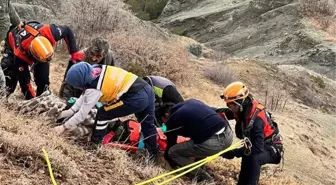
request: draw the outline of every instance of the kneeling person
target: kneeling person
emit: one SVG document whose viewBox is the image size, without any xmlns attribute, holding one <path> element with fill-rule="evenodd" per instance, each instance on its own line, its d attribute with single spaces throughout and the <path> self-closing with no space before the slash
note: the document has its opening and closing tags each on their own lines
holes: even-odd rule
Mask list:
<svg viewBox="0 0 336 185">
<path fill-rule="evenodd" d="M 232 144 L 233 134 L 228 122 L 224 120 L 211 108 L 198 100 L 191 99 L 178 104 L 177 104 L 169 110 L 167 110 L 168 119 L 166 123 L 167 129 L 166 135 L 167 137 L 167 147 L 165 153 L 165 157 L 169 163 L 173 168 L 179 166 L 186 166 L 194 162 L 189 158 L 193 157 L 196 159 L 202 159 L 215 154 L 227 148 Z M 212 181 L 211 177 L 203 170 L 199 170 L 198 173 L 197 181 L 204 181 L 202 180 Z M 178 135 L 191 138 L 189 141 L 178 144 L 176 142 Z M 190 178 L 194 178 L 196 174 L 196 171 L 192 171 L 189 175 Z"/>
<path fill-rule="evenodd" d="M 142 79 L 135 75 L 120 68 L 97 64 L 92 66 L 85 62 L 80 62 L 70 68 L 66 76 L 66 82 L 72 86 L 86 91 L 81 96 L 71 108 L 61 113 L 59 119 L 63 117 L 72 117 L 66 121 L 65 124 L 55 128 L 55 129 L 58 134 L 62 133 L 65 129 L 71 129 L 84 120 L 90 110 L 99 101 L 106 104 L 98 109 L 98 110 L 92 133 L 91 141 L 97 144 L 101 142 L 106 133 L 108 125 L 108 120 L 129 115 L 134 113 L 141 124 L 141 128 L 145 138 L 149 137 L 145 142 L 152 157 L 156 157 L 158 150 L 158 146 L 156 140 L 156 129 L 154 123 L 154 102 L 155 100 L 154 93 L 150 86 Z M 77 112 L 72 116 L 71 112 Z"/>
</svg>

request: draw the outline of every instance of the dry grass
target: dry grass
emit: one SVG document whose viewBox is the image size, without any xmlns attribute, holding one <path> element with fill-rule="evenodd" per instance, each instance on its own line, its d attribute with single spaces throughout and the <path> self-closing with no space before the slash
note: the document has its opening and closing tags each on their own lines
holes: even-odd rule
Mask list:
<svg viewBox="0 0 336 185">
<path fill-rule="evenodd" d="M 42 126 L 43 119 L 35 118 L 27 118 L 20 116 L 14 116 L 14 112 L 9 111 L 2 108 L 2 112 L 6 111 L 6 114 L 1 114 L 0 127 L 2 131 L 0 137 L 0 155 L 3 159 L 3 166 L 11 166 L 8 170 L 3 170 L 1 177 L 11 184 L 17 181 L 9 177 L 17 175 L 16 169 L 19 168 L 25 172 L 25 177 L 20 177 L 27 181 L 32 177 L 40 184 L 49 184 L 49 175 L 41 150 L 44 146 L 49 154 L 55 176 L 58 183 L 67 184 L 134 184 L 141 181 L 155 176 L 165 171 L 162 167 L 150 165 L 146 167 L 144 161 L 135 160 L 124 151 L 107 148 L 103 148 L 97 152 L 90 151 L 84 146 L 79 146 L 71 140 L 63 137 L 58 137 L 54 135 L 50 127 Z"/>
<path fill-rule="evenodd" d="M 42 126 L 43 119 L 35 118 L 28 118 L 21 116 L 13 116 L 14 112 L 6 110 L 2 108 L 2 111 L 6 111 L 6 114 L 0 114 L 0 127 L 1 131 L 0 140 L 0 146 L 1 171 L 0 179 L 4 179 L 4 184 L 50 184 L 48 170 L 41 151 L 43 147 L 47 149 L 55 177 L 58 184 L 134 184 L 156 176 L 168 171 L 167 170 L 163 161 L 160 166 L 145 165 L 144 161 L 131 156 L 124 151 L 107 148 L 103 148 L 95 152 L 87 148 L 68 138 L 55 136 L 49 126 Z M 222 159 L 218 159 L 207 165 L 207 169 L 216 175 L 216 179 L 218 183 L 235 184 L 236 179 L 239 172 L 239 160 L 229 161 Z M 262 175 L 261 183 L 266 185 L 281 184 L 294 184 L 289 179 L 276 179 L 280 175 L 281 178 L 283 174 L 276 174 L 277 176 L 272 175 L 266 178 Z M 190 182 L 179 179 L 172 182 L 171 184 L 190 184 Z"/>
<path fill-rule="evenodd" d="M 168 171 L 163 162 L 158 166 L 145 166 L 143 161 L 134 158 L 123 151 L 104 148 L 96 152 L 92 151 L 69 138 L 55 136 L 49 126 L 43 126 L 41 118 L 29 118 L 22 116 L 13 117 L 17 113 L 3 109 L 4 114 L 0 114 L 0 128 L 3 134 L 0 137 L 0 144 L 2 144 L 0 156 L 4 156 L 4 167 L 11 166 L 6 170 L 2 170 L 0 177 L 6 180 L 6 183 L 11 184 L 18 182 L 18 184 L 28 184 L 32 183 L 45 184 L 49 183 L 49 177 L 45 162 L 42 155 L 41 148 L 45 147 L 49 155 L 57 182 L 63 184 L 134 184 Z M 192 76 L 196 79 L 190 83 L 186 84 L 182 89 L 184 96 L 197 98 L 207 102 L 211 102 L 215 104 L 222 105 L 222 101 L 217 96 L 223 87 L 215 85 L 203 78 L 201 72 Z M 231 162 L 221 159 L 217 159 L 216 161 L 206 166 L 216 175 L 217 182 L 231 184 L 235 184 L 239 170 L 239 159 Z M 57 88 L 59 82 L 57 76 L 62 76 L 64 71 L 59 69 L 64 65 L 63 62 L 54 62 L 51 67 L 54 77 L 51 78 L 52 82 L 52 89 Z M 278 181 L 283 184 L 291 184 L 290 181 L 283 178 L 279 181 L 275 175 L 268 178 L 264 178 L 265 173 L 263 172 L 261 183 L 266 184 L 274 184 Z M 180 179 L 170 184 L 191 184 Z M 18 175 L 23 172 L 26 175 Z M 285 174 L 280 174 L 281 178 Z M 17 177 L 20 181 L 16 181 Z"/>
</svg>

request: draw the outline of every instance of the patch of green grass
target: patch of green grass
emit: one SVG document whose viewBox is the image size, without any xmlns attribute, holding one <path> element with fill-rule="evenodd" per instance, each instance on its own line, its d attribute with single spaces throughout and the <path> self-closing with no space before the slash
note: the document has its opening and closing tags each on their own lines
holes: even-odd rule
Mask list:
<svg viewBox="0 0 336 185">
<path fill-rule="evenodd" d="M 131 10 L 135 13 L 138 18 L 145 20 L 154 20 L 158 18 L 162 12 L 168 1 L 169 0 L 125 0 L 125 3 L 130 5 Z"/>
<path fill-rule="evenodd" d="M 177 35 L 184 36 L 186 35 L 187 29 L 182 27 L 175 27 L 177 28 L 173 28 L 171 31 L 172 33 Z"/>
<path fill-rule="evenodd" d="M 326 83 L 324 81 L 322 77 L 316 76 L 311 75 L 310 77 L 313 82 L 319 86 L 317 87 L 319 87 L 323 89 L 326 87 Z"/>
</svg>

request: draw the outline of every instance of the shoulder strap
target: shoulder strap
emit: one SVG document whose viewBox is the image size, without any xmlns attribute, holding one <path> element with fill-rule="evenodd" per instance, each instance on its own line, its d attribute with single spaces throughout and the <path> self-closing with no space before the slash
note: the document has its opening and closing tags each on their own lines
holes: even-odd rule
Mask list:
<svg viewBox="0 0 336 185">
<path fill-rule="evenodd" d="M 37 37 L 39 35 L 39 31 L 27 24 L 25 24 L 24 27 L 24 29 L 34 37 Z"/>
<path fill-rule="evenodd" d="M 39 22 L 31 21 L 32 22 L 25 23 L 23 29 L 24 27 L 24 30 L 30 34 L 35 38 L 36 37 L 40 34 L 38 30 L 29 25 L 28 23 L 34 23 L 39 24 Z M 15 41 L 17 44 L 22 53 L 27 54 L 22 47 L 21 43 L 22 41 L 22 39 L 20 33 L 21 33 L 19 30 L 15 36 Z"/>
<path fill-rule="evenodd" d="M 249 123 L 244 130 L 243 134 L 244 133 L 250 134 L 249 133 L 253 127 L 254 122 L 259 112 L 263 110 L 264 108 L 264 106 L 260 104 L 259 103 L 256 107 L 256 108 L 253 114 L 251 119 L 250 119 Z M 243 130 L 243 127 L 242 128 Z"/>
</svg>

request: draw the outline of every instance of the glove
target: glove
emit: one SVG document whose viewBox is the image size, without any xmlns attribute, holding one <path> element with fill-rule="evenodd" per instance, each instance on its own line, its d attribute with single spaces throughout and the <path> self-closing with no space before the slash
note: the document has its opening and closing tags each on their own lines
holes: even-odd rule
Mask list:
<svg viewBox="0 0 336 185">
<path fill-rule="evenodd" d="M 85 56 L 84 52 L 78 51 L 79 52 L 75 52 L 71 54 L 71 59 L 73 63 L 78 63 L 76 62 L 80 61 L 84 60 Z"/>
<path fill-rule="evenodd" d="M 75 111 L 72 110 L 74 109 L 69 108 L 71 109 L 66 110 L 61 112 L 59 116 L 58 115 L 57 120 L 64 119 L 68 118 L 74 115 Z"/>
</svg>

